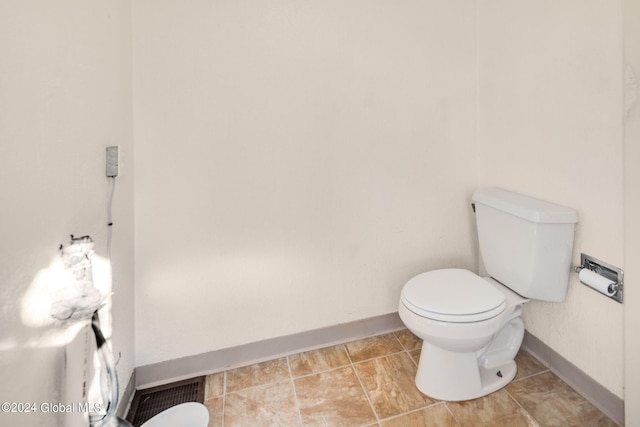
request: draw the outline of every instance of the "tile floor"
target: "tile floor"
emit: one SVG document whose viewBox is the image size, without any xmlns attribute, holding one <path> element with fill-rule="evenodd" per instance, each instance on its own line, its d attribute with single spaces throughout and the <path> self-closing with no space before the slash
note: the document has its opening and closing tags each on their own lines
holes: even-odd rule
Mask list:
<svg viewBox="0 0 640 427">
<path fill-rule="evenodd" d="M 365 426 L 398 427 L 423 426 L 490 427 L 507 426 L 613 426 L 617 425 L 598 410 L 526 352 L 521 351 L 516 359 L 519 369 L 516 378 L 505 388 L 485 397 L 465 402 L 443 402 L 432 399 L 420 393 L 413 384 L 422 341 L 406 330 L 340 345 L 293 355 L 254 365 L 207 376 L 206 380 L 205 403 L 211 415 L 209 427 L 252 426 Z"/>
</svg>

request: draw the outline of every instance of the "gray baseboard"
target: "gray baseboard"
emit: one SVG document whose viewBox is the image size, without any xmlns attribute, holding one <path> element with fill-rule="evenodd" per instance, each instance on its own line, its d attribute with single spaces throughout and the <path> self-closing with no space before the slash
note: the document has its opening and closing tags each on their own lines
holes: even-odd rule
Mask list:
<svg viewBox="0 0 640 427">
<path fill-rule="evenodd" d="M 619 424 L 624 426 L 624 400 L 614 394 L 556 352 L 536 337 L 526 331 L 522 347 L 539 360 L 554 373 L 600 410 L 613 420 Z"/>
<path fill-rule="evenodd" d="M 119 403 L 116 411 L 116 415 L 121 418 L 125 419 L 132 400 L 134 396 L 136 389 L 135 383 L 136 375 L 136 370 L 134 369 L 130 377 L 126 387 L 121 395 Z"/>
<path fill-rule="evenodd" d="M 404 325 L 396 312 L 388 314 L 290 335 L 247 344 L 239 346 L 137 367 L 135 371 L 135 382 L 138 389 L 147 388 L 197 376 L 210 374 L 249 365 L 284 356 L 343 343 L 398 330 L 403 329 Z"/>
</svg>

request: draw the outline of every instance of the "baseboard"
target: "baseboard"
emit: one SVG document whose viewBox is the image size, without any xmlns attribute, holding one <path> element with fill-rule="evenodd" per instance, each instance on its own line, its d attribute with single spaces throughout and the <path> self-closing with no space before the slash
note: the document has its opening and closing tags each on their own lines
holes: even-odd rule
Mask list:
<svg viewBox="0 0 640 427">
<path fill-rule="evenodd" d="M 132 372 L 126 387 L 120 397 L 120 400 L 116 411 L 116 415 L 121 418 L 125 419 L 128 412 L 129 407 L 135 393 L 136 389 L 136 372 L 135 368 Z"/>
<path fill-rule="evenodd" d="M 624 425 L 624 400 L 617 396 L 600 384 L 533 335 L 526 331 L 522 347 L 539 360 L 554 373 L 605 414 L 620 425 Z"/>
<path fill-rule="evenodd" d="M 210 374 L 257 363 L 288 355 L 339 344 L 393 331 L 403 329 L 404 325 L 396 312 L 388 314 L 351 322 L 266 340 L 234 347 L 142 366 L 135 368 L 135 384 L 138 389 L 142 389 L 197 376 Z"/>
<path fill-rule="evenodd" d="M 118 415 L 125 414 L 136 388 L 143 389 L 202 375 L 206 375 L 306 351 L 338 344 L 403 329 L 404 325 L 396 312 L 388 314 L 290 335 L 166 361 L 137 367 L 134 371 L 124 392 L 118 410 Z M 617 423 L 624 426 L 624 401 L 589 376 L 526 330 L 522 347 L 535 357 L 595 406 Z"/>
</svg>

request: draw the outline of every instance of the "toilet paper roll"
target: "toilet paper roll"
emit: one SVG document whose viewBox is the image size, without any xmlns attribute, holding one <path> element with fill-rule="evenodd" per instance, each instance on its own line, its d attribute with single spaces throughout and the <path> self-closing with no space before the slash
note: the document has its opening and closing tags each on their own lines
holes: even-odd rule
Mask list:
<svg viewBox="0 0 640 427">
<path fill-rule="evenodd" d="M 617 282 L 611 280 L 592 271 L 585 268 L 579 272 L 579 278 L 581 282 L 601 293 L 610 297 L 614 295 L 616 291 L 612 285 Z"/>
</svg>

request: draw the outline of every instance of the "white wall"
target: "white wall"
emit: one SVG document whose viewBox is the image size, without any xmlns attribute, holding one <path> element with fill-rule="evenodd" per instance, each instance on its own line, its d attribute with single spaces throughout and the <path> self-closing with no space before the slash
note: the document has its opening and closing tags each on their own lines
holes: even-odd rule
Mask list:
<svg viewBox="0 0 640 427">
<path fill-rule="evenodd" d="M 113 344 L 116 354 L 123 353 L 118 371 L 125 382 L 133 370 L 133 296 L 132 235 L 133 217 L 132 188 L 131 25 L 130 6 L 127 0 L 81 2 L 75 1 L 5 0 L 0 3 L 0 53 L 2 57 L 0 70 L 0 228 L 0 402 L 60 402 L 65 394 L 64 337 L 58 328 L 50 324 L 47 313 L 38 312 L 35 302 L 44 300 L 47 291 L 49 267 L 58 260 L 58 245 L 68 242 L 69 234 L 90 234 L 96 241 L 96 260 L 105 258 L 106 218 L 108 184 L 104 174 L 105 146 L 120 145 L 123 151 L 122 175 L 114 203 L 114 263 Z M 59 426 L 57 415 L 38 412 L 34 414 L 0 414 L 0 425 Z"/>
<path fill-rule="evenodd" d="M 143 365 L 396 311 L 400 287 L 413 275 L 431 268 L 448 266 L 477 267 L 469 199 L 476 180 L 474 128 L 475 115 L 475 8 L 464 1 L 337 1 L 176 1 L 141 0 L 134 2 L 134 54 L 136 182 L 136 365 Z"/>
<path fill-rule="evenodd" d="M 597 0 L 511 2 L 507 0 L 479 1 L 478 35 L 479 69 L 478 135 L 481 185 L 498 185 L 575 208 L 580 213 L 574 250 L 574 265 L 578 264 L 580 252 L 584 252 L 611 264 L 623 267 L 625 262 L 623 248 L 623 159 L 621 118 L 622 102 L 622 59 L 621 12 L 619 3 Z M 581 285 L 573 274 L 566 301 L 561 304 L 534 302 L 527 305 L 524 315 L 526 327 L 530 332 L 618 396 L 623 396 L 623 306 Z"/>
<path fill-rule="evenodd" d="M 624 27 L 625 79 L 625 149 L 624 153 L 625 165 L 625 279 L 626 283 L 625 320 L 625 422 L 627 426 L 640 425 L 640 355 L 640 332 L 638 328 L 640 324 L 640 259 L 640 192 L 640 3 L 635 0 L 623 0 Z"/>
<path fill-rule="evenodd" d="M 638 299 L 633 290 L 638 256 L 637 237 L 637 103 L 627 117 L 624 148 L 621 123 L 622 29 L 620 4 L 602 1 L 540 2 L 477 1 L 477 51 L 475 6 L 462 2 L 322 2 L 180 2 L 141 0 L 134 3 L 136 155 L 137 365 L 141 365 L 394 311 L 400 287 L 409 276 L 426 269 L 452 265 L 476 269 L 468 196 L 478 182 L 475 167 L 479 160 L 481 185 L 500 185 L 575 207 L 581 213 L 574 258 L 582 251 L 626 268 L 628 285 L 625 306 L 616 305 L 572 280 L 566 304 L 531 303 L 524 316 L 530 331 L 621 397 L 626 375 L 627 425 L 636 420 L 638 340 L 631 327 L 626 329 L 626 373 L 623 367 L 623 307 L 628 325 L 637 324 Z M 115 201 L 113 339 L 120 377 L 126 382 L 133 368 L 133 162 L 130 53 L 132 33 L 129 2 L 7 1 L 0 3 L 1 51 L 0 86 L 0 201 L 1 207 L 0 286 L 0 398 L 4 401 L 59 401 L 64 384 L 63 351 L 54 327 L 31 324 L 25 305 L 68 234 L 90 234 L 96 239 L 98 256 L 105 257 L 107 182 L 103 174 L 105 145 L 121 145 L 122 163 Z M 638 76 L 636 5 L 624 0 L 626 59 Z M 57 425 L 56 417 L 41 414 L 17 419 L 3 413 L 1 424 Z M 477 130 L 474 100 L 478 90 Z"/>
</svg>

